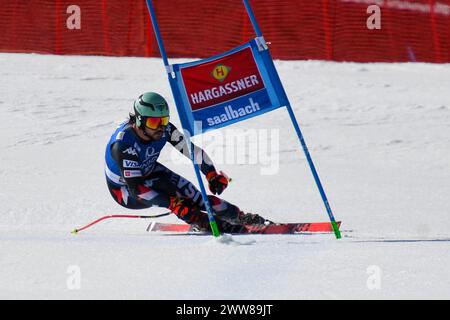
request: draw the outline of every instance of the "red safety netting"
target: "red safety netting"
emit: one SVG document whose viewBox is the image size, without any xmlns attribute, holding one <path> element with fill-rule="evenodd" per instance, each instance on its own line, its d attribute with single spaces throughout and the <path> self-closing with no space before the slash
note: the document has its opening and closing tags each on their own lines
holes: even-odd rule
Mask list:
<svg viewBox="0 0 450 320">
<path fill-rule="evenodd" d="M 367 62 L 372 61 L 407 61 L 450 62 L 450 0 L 252 0 L 251 4 L 266 40 L 271 42 L 271 52 L 275 59 L 312 59 Z M 61 54 L 87 54 L 125 56 L 160 56 L 147 11 L 145 0 L 79 0 L 75 1 L 57 0 L 3 0 L 0 15 L 0 52 L 31 52 Z M 222 52 L 243 43 L 255 36 L 241 0 L 188 0 L 153 0 L 163 38 L 169 57 L 206 57 Z M 381 10 L 381 29 L 368 29 L 366 23 L 371 14 L 366 9 L 375 3 Z M 74 12 L 67 9 L 74 4 L 80 8 L 80 29 L 69 29 L 66 24 Z"/>
</svg>

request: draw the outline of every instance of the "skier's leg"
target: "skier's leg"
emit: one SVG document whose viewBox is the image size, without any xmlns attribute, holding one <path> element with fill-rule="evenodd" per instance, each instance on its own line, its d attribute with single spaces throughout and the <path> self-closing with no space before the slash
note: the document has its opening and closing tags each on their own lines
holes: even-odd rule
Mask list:
<svg viewBox="0 0 450 320">
<path fill-rule="evenodd" d="M 175 195 L 182 199 L 190 200 L 189 203 L 196 206 L 203 211 L 207 211 L 200 191 L 188 180 L 158 163 L 158 172 L 164 172 L 165 179 L 157 181 L 161 184 L 163 181 L 165 185 L 164 187 L 172 196 Z M 218 218 L 232 219 L 236 219 L 241 211 L 237 206 L 217 197 L 212 195 L 207 195 L 213 210 L 213 214 Z M 161 186 L 155 186 L 156 190 L 161 190 Z"/>
<path fill-rule="evenodd" d="M 208 195 L 208 199 L 212 207 L 213 213 L 217 220 L 221 220 L 233 224 L 267 224 L 272 222 L 255 214 L 245 213 L 237 206 L 225 200 L 213 195 Z M 206 211 L 206 209 L 201 193 L 191 182 L 160 164 L 158 164 L 161 171 L 165 172 L 172 185 L 171 188 L 171 192 L 182 198 L 189 199 L 202 211 Z"/>
<path fill-rule="evenodd" d="M 203 227 L 210 224 L 207 215 L 206 210 L 201 193 L 190 181 L 172 171 L 160 163 L 157 163 L 151 175 L 146 181 L 145 186 L 161 194 L 167 195 L 165 203 L 159 200 L 159 205 L 167 207 L 179 217 L 188 223 L 196 223 Z M 216 219 L 224 218 L 224 220 L 237 219 L 240 211 L 238 207 L 226 201 L 213 196 L 208 196 Z"/>
<path fill-rule="evenodd" d="M 258 225 L 263 224 L 267 225 L 269 224 L 273 224 L 273 222 L 260 216 L 257 214 L 249 213 L 245 213 L 236 206 L 216 196 L 212 195 L 208 195 L 208 198 L 217 216 L 222 220 L 235 225 L 245 225 L 254 224 Z"/>
<path fill-rule="evenodd" d="M 114 200 L 120 205 L 129 209 L 143 209 L 153 207 L 160 207 L 167 208 L 179 218 L 189 224 L 195 224 L 204 229 L 208 229 L 209 221 L 207 214 L 201 211 L 190 199 L 182 198 L 176 195 L 167 176 L 164 171 L 160 171 L 150 177 L 142 183 L 144 184 L 138 186 L 139 192 L 138 198 L 131 196 L 126 186 L 119 186 L 107 181 L 108 188 Z"/>
<path fill-rule="evenodd" d="M 113 199 L 120 205 L 126 208 L 131 209 L 142 209 L 150 207 L 148 206 L 144 203 L 139 201 L 135 198 L 131 196 L 129 191 L 127 187 L 123 185 L 117 185 L 111 182 L 107 179 L 107 186 L 110 193 Z"/>
<path fill-rule="evenodd" d="M 158 162 L 153 172 L 138 188 L 140 194 L 136 197 L 131 196 L 126 186 L 118 186 L 113 184 L 108 181 L 108 187 L 111 194 L 116 202 L 125 207 L 131 209 L 140 209 L 149 208 L 153 206 L 163 207 L 167 208 L 174 213 L 177 217 L 190 224 L 196 224 L 202 228 L 209 228 L 209 221 L 200 191 L 188 180 L 175 173 L 159 163 Z M 223 221 L 233 224 L 247 224 L 262 223 L 266 220 L 257 215 L 249 214 L 244 214 L 237 206 L 215 196 L 209 194 L 208 198 L 211 204 L 214 215 L 219 225 Z"/>
</svg>

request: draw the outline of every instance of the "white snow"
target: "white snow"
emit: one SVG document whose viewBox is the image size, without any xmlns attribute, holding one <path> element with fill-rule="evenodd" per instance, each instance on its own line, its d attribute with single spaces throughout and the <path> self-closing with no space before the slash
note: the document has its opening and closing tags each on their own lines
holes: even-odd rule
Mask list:
<svg viewBox="0 0 450 320">
<path fill-rule="evenodd" d="M 157 91 L 167 97 L 172 106 L 172 121 L 179 126 L 179 121 L 161 59 L 64 56 L 25 54 L 0 54 L 0 202 L 0 299 L 361 299 L 450 299 L 450 242 L 448 197 L 450 190 L 450 65 L 412 64 L 364 64 L 311 61 L 275 61 L 337 220 L 342 220 L 343 239 L 337 241 L 333 235 L 259 235 L 224 237 L 218 241 L 209 236 L 166 235 L 146 232 L 148 220 L 108 219 L 74 236 L 69 231 L 107 214 L 155 214 L 165 212 L 161 207 L 137 212 L 125 209 L 114 202 L 106 188 L 103 170 L 104 147 L 116 125 L 128 115 L 134 98 L 145 91 Z M 309 221 L 327 221 L 326 212 L 286 110 L 278 110 L 205 135 L 195 139 L 233 180 L 222 196 L 242 208 L 280 222 Z M 160 158 L 164 164 L 194 182 L 195 174 L 189 161 L 167 146 Z M 251 148 L 219 135 L 258 133 L 260 155 L 256 158 Z M 225 157 L 233 150 L 244 158 L 237 163 Z M 173 215 L 158 221 L 179 222 Z"/>
</svg>

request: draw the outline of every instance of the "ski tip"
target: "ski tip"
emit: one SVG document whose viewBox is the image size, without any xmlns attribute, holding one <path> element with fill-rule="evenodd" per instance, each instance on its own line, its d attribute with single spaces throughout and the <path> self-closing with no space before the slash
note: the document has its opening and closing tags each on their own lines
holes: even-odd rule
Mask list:
<svg viewBox="0 0 450 320">
<path fill-rule="evenodd" d="M 76 235 L 78 232 L 78 231 L 76 228 L 72 230 L 71 233 L 72 234 Z"/>
</svg>

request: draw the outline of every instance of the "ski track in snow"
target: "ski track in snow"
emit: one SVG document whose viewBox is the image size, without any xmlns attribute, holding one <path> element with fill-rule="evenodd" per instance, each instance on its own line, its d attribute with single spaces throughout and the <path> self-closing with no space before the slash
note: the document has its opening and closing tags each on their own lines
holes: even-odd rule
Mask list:
<svg viewBox="0 0 450 320">
<path fill-rule="evenodd" d="M 450 280 L 448 275 L 450 234 L 447 200 L 450 193 L 450 65 L 412 64 L 366 64 L 313 61 L 275 61 L 336 218 L 342 220 L 343 238 L 337 242 L 332 235 L 260 235 L 212 237 L 145 233 L 146 220 L 109 219 L 73 236 L 70 231 L 106 214 L 131 214 L 111 199 L 104 180 L 103 165 L 104 147 L 114 129 L 130 112 L 134 98 L 145 91 L 157 91 L 173 101 L 161 59 L 37 55 L 33 54 L 0 54 L 0 118 L 1 122 L 0 185 L 0 299 L 389 299 L 450 299 Z M 195 136 L 194 141 L 204 147 L 220 169 L 234 179 L 222 196 L 242 208 L 280 222 L 309 221 L 327 221 L 327 216 L 286 110 L 281 109 L 205 135 L 204 141 Z M 228 133 L 247 132 L 255 127 L 275 158 L 260 157 L 256 163 L 248 145 L 225 139 Z M 160 161 L 192 181 L 196 181 L 191 163 L 168 146 L 161 153 Z M 80 289 L 70 289 L 71 269 L 74 265 L 80 272 Z M 230 150 L 242 157 L 234 163 L 225 159 Z M 379 277 L 379 287 L 370 289 L 374 269 Z M 206 138 L 224 133 L 225 138 L 213 143 Z M 176 110 L 172 106 L 172 122 L 180 126 Z M 156 208 L 138 213 L 155 214 L 166 211 Z M 177 218 L 170 216 L 159 221 L 176 222 Z M 276 174 L 263 175 L 261 166 Z M 272 150 L 271 141 L 279 142 Z"/>
</svg>

